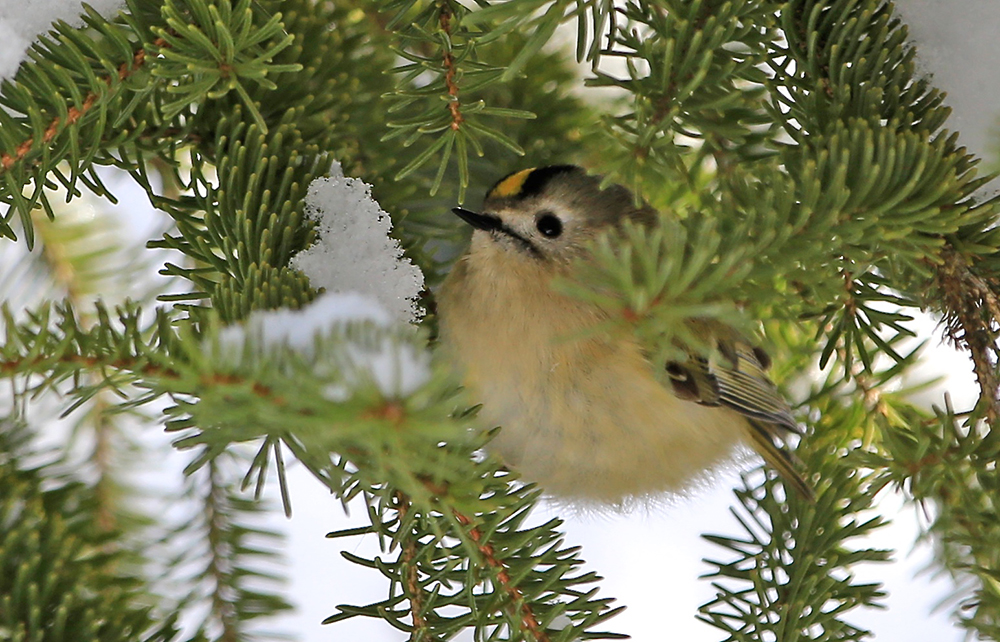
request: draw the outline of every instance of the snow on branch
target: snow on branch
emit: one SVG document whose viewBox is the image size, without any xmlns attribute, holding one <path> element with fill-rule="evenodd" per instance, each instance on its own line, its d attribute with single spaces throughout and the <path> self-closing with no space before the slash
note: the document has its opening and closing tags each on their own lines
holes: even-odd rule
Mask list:
<svg viewBox="0 0 1000 642">
<path fill-rule="evenodd" d="M 80 0 L 33 0 L 26 2 L 19 0 L 0 0 L 0 42 L 4 43 L 0 48 L 0 79 L 13 77 L 24 58 L 25 51 L 41 32 L 59 19 L 76 26 L 82 25 L 83 21 L 79 17 L 84 11 Z M 89 5 L 103 16 L 111 16 L 126 5 L 123 0 L 89 0 Z"/>
<path fill-rule="evenodd" d="M 334 164 L 330 177 L 317 179 L 311 184 L 307 198 L 307 215 L 317 221 L 319 240 L 313 245 L 292 258 L 291 266 L 306 274 L 315 288 L 325 288 L 327 292 L 356 292 L 375 297 L 395 319 L 414 321 L 423 315 L 416 302 L 424 282 L 421 270 L 405 257 L 398 241 L 389 235 L 392 225 L 390 217 L 371 196 L 371 187 L 359 179 L 345 177 L 339 164 Z"/>
<path fill-rule="evenodd" d="M 337 402 L 351 397 L 350 390 L 366 383 L 374 383 L 385 397 L 405 397 L 420 388 L 430 378 L 430 354 L 400 336 L 383 336 L 374 341 L 358 341 L 341 332 L 349 325 L 368 323 L 383 330 L 412 329 L 396 319 L 373 297 L 354 292 L 322 294 L 308 305 L 298 310 L 285 309 L 258 311 L 251 314 L 244 324 L 228 326 L 219 333 L 217 357 L 225 361 L 239 360 L 239 355 L 245 351 L 248 337 L 252 346 L 260 348 L 265 352 L 277 348 L 289 348 L 310 358 L 318 375 L 339 382 L 327 388 L 325 396 Z M 317 346 L 331 337 L 340 337 L 344 342 L 334 354 L 317 354 Z"/>
</svg>

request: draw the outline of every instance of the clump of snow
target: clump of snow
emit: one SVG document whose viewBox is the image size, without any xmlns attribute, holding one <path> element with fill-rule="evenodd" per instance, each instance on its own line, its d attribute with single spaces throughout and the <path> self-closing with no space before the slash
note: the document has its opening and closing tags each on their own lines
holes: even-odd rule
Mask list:
<svg viewBox="0 0 1000 642">
<path fill-rule="evenodd" d="M 908 27 L 912 45 L 916 46 L 918 71 L 929 76 L 932 85 L 948 93 L 945 103 L 953 109 L 946 126 L 953 131 L 958 131 L 961 143 L 977 156 L 992 161 L 991 150 L 995 148 L 996 138 L 1000 132 L 1000 82 L 996 62 L 997 37 L 1000 33 L 1000 3 L 995 0 L 904 0 L 895 4 L 896 12 Z"/>
<path fill-rule="evenodd" d="M 376 300 L 355 292 L 338 294 L 328 293 L 321 295 L 309 304 L 296 310 L 286 308 L 253 312 L 245 324 L 263 346 L 284 345 L 301 352 L 310 352 L 314 344 L 314 335 L 336 324 L 369 321 L 380 327 L 388 327 L 392 321 L 389 314 Z M 242 334 L 244 326 L 232 325 L 223 329 L 221 337 L 228 333 L 235 337 Z"/>
<path fill-rule="evenodd" d="M 25 52 L 37 34 L 43 32 L 55 21 L 62 20 L 74 26 L 81 26 L 84 22 L 79 18 L 83 11 L 81 0 L 0 0 L 0 40 L 3 44 L 0 48 L 0 79 L 12 77 L 25 57 Z M 107 18 L 125 6 L 124 0 L 89 0 L 88 5 Z"/>
<path fill-rule="evenodd" d="M 358 292 L 373 296 L 397 319 L 413 321 L 423 315 L 415 302 L 424 284 L 421 270 L 404 255 L 398 241 L 389 235 L 392 226 L 390 217 L 371 196 L 371 187 L 359 179 L 344 177 L 340 164 L 336 164 L 329 178 L 315 179 L 308 190 L 306 214 L 318 222 L 318 242 L 292 258 L 291 265 L 308 276 L 313 286 L 331 292 Z"/>
<path fill-rule="evenodd" d="M 314 366 L 319 377 L 329 377 L 337 381 L 327 387 L 326 396 L 334 401 L 342 401 L 350 397 L 350 389 L 367 382 L 373 382 L 386 397 L 405 397 L 420 388 L 430 377 L 430 355 L 399 336 L 384 336 L 373 342 L 354 341 L 344 330 L 350 324 L 369 323 L 383 330 L 413 330 L 402 324 L 375 298 L 355 292 L 322 294 L 308 305 L 298 310 L 283 309 L 253 312 L 242 325 L 232 325 L 222 329 L 218 337 L 219 357 L 224 361 L 231 361 L 245 350 L 247 339 L 264 350 L 287 347 L 314 359 Z M 339 336 L 344 343 L 337 344 L 335 354 L 316 355 L 317 342 L 332 336 Z"/>
</svg>

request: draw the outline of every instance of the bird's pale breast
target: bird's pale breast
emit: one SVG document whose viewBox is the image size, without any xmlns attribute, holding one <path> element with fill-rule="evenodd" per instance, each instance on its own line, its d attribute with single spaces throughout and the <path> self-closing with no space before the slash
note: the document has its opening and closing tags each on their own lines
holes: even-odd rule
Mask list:
<svg viewBox="0 0 1000 642">
<path fill-rule="evenodd" d="M 503 428 L 490 447 L 529 481 L 536 481 L 549 493 L 557 496 L 605 502 L 618 502 L 685 487 L 728 456 L 743 434 L 745 421 L 732 410 L 703 406 L 676 397 L 655 378 L 652 367 L 633 338 L 596 329 L 603 317 L 595 306 L 555 293 L 548 280 L 531 273 L 531 263 L 500 261 L 481 252 L 463 258 L 446 281 L 439 296 L 442 342 L 463 371 L 465 383 L 473 398 L 484 404 L 479 417 Z"/>
</svg>

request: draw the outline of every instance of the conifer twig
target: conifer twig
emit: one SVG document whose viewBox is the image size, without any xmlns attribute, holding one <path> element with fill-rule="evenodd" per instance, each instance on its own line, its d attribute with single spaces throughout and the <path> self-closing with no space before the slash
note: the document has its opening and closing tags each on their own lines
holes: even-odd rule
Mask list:
<svg viewBox="0 0 1000 642">
<path fill-rule="evenodd" d="M 441 27 L 448 38 L 450 44 L 445 49 L 443 59 L 443 65 L 446 70 L 445 83 L 448 93 L 451 98 L 448 105 L 452 121 L 450 126 L 452 130 L 459 130 L 464 120 L 460 110 L 459 87 L 455 81 L 456 69 L 453 56 L 450 49 L 451 27 L 451 19 L 452 15 L 448 0 L 444 0 L 441 5 L 441 10 L 439 19 Z"/>
<path fill-rule="evenodd" d="M 401 561 L 404 567 L 404 586 L 410 606 L 413 630 L 410 635 L 412 640 L 422 639 L 417 635 L 422 631 L 426 632 L 427 622 L 422 614 L 422 610 L 425 603 L 424 591 L 419 582 L 419 571 L 414 563 L 417 553 L 417 544 L 409 532 L 407 534 L 401 555 Z M 397 491 L 395 495 L 397 511 L 399 515 L 401 528 L 411 504 L 405 494 Z"/>
<path fill-rule="evenodd" d="M 1000 415 L 1000 379 L 997 374 L 995 360 L 997 353 L 995 342 L 997 334 L 992 324 L 1000 322 L 1000 302 L 987 284 L 971 272 L 962 255 L 955 251 L 944 253 L 944 262 L 937 272 L 944 299 L 946 312 L 950 317 L 949 337 L 958 345 L 964 345 L 972 358 L 974 370 L 980 389 L 980 399 L 986 402 L 986 417 L 989 425 L 995 427 Z"/>
<path fill-rule="evenodd" d="M 96 92 L 90 92 L 85 98 L 80 107 L 72 106 L 67 110 L 67 114 L 64 122 L 58 117 L 54 118 L 47 128 L 42 137 L 42 144 L 49 144 L 61 130 L 76 123 L 92 108 L 97 101 L 98 96 Z M 29 154 L 36 142 L 35 137 L 30 137 L 17 147 L 13 155 L 3 153 L 0 157 L 0 174 L 8 171 Z M 140 48 L 133 56 L 131 65 L 123 63 L 119 66 L 117 77 L 118 82 L 123 81 L 144 65 L 147 55 L 146 48 Z M 162 48 L 167 44 L 163 38 L 158 38 L 153 44 Z M 114 76 L 108 76 L 103 79 L 107 86 L 111 86 L 114 80 Z"/>
<path fill-rule="evenodd" d="M 71 364 L 78 365 L 83 368 L 96 367 L 108 367 L 120 370 L 128 370 L 139 373 L 175 378 L 181 376 L 174 370 L 149 363 L 145 363 L 140 366 L 138 358 L 119 358 L 108 361 L 104 361 L 96 357 L 74 354 L 55 356 L 41 354 L 23 359 L 13 359 L 0 362 L 0 375 L 7 375 L 15 373 L 19 370 L 33 370 L 44 364 L 50 363 Z"/>
<path fill-rule="evenodd" d="M 225 589 L 231 582 L 231 572 L 228 566 L 227 553 L 224 540 L 226 525 L 224 519 L 224 491 L 217 478 L 218 472 L 216 462 L 212 460 L 207 463 L 209 490 L 204 499 L 204 505 L 208 530 L 207 537 L 209 545 L 209 574 L 215 583 L 211 593 L 211 606 L 222 627 L 220 638 L 221 642 L 237 642 L 240 638 L 238 627 L 239 621 L 231 597 L 225 594 Z"/>
<path fill-rule="evenodd" d="M 522 625 L 533 635 L 536 642 L 549 642 L 549 637 L 542 629 L 529 604 L 524 598 L 520 589 L 512 583 L 506 567 L 502 561 L 498 560 L 491 544 L 482 542 L 483 538 L 482 532 L 476 527 L 472 527 L 469 531 L 470 536 L 476 544 L 489 565 L 496 570 L 496 577 L 502 588 L 510 598 L 512 607 L 520 603 L 520 617 Z M 464 526 L 471 526 L 471 520 L 460 512 L 453 510 L 456 519 Z"/>
</svg>

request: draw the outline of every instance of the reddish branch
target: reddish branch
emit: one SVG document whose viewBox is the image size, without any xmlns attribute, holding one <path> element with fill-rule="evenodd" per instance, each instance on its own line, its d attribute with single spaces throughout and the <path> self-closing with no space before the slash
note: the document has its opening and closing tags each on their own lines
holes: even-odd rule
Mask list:
<svg viewBox="0 0 1000 642">
<path fill-rule="evenodd" d="M 51 362 L 56 363 L 77 365 L 83 368 L 90 368 L 105 367 L 122 370 L 128 370 L 143 374 L 152 374 L 170 377 L 177 377 L 178 373 L 169 369 L 160 367 L 147 363 L 140 364 L 139 359 L 113 359 L 109 361 L 105 361 L 98 358 L 74 354 L 55 357 L 41 355 L 28 359 L 16 359 L 8 361 L 0 361 L 0 375 L 7 375 L 20 371 L 33 372 L 41 365 Z"/>
<path fill-rule="evenodd" d="M 448 106 L 451 116 L 451 130 L 459 130 L 464 119 L 460 111 L 459 88 L 455 81 L 456 67 L 450 49 L 446 49 L 443 59 L 443 65 L 446 71 L 445 82 L 448 93 L 451 97 Z M 441 28 L 448 37 L 449 47 L 451 38 L 451 10 L 446 0 L 442 5 L 439 20 Z"/>
<path fill-rule="evenodd" d="M 405 542 L 401 555 L 401 559 L 405 570 L 405 588 L 409 602 L 414 630 L 411 639 L 415 639 L 418 631 L 426 629 L 427 625 L 426 620 L 421 613 L 425 602 L 424 592 L 419 582 L 418 570 L 414 561 L 417 554 L 417 543 L 410 533 L 406 533 Z M 395 492 L 396 510 L 399 514 L 401 529 L 410 506 L 408 498 L 402 492 Z"/>
<path fill-rule="evenodd" d="M 482 542 L 483 538 L 482 532 L 476 527 L 469 529 L 469 535 L 477 545 L 480 552 L 484 557 L 489 565 L 495 569 L 497 580 L 510 599 L 512 605 L 520 604 L 520 617 L 523 627 L 531 633 L 537 642 L 549 642 L 549 637 L 542 629 L 519 588 L 513 584 L 506 567 L 496 556 L 491 544 Z M 456 518 L 463 526 L 470 526 L 471 522 L 467 517 L 456 511 L 452 511 Z"/>
<path fill-rule="evenodd" d="M 77 365 L 84 368 L 93 367 L 103 367 L 135 372 L 162 378 L 177 379 L 182 375 L 177 371 L 132 359 L 117 359 L 106 361 L 80 355 L 65 355 L 56 359 L 38 357 L 28 360 L 16 360 L 0 362 L 0 374 L 10 374 L 49 362 Z M 496 570 L 496 580 L 509 599 L 513 608 L 519 604 L 519 615 L 523 628 L 531 633 L 536 642 L 549 642 L 550 638 L 543 630 L 521 591 L 513 582 L 504 563 L 498 559 L 492 545 L 483 541 L 483 533 L 476 527 L 471 527 L 469 534 L 489 566 Z M 419 583 L 418 571 L 413 562 L 417 554 L 417 542 L 409 538 L 402 551 L 402 557 L 406 570 L 405 584 L 410 602 L 414 629 L 426 628 L 427 624 L 421 613 L 424 603 L 423 590 Z M 201 385 L 238 385 L 250 382 L 246 379 L 233 375 L 212 374 L 201 377 Z M 399 422 L 401 409 L 395 404 L 388 404 L 371 410 L 367 416 L 395 422 Z M 278 405 L 286 405 L 286 399 L 275 395 L 271 389 L 253 381 L 252 386 L 254 393 Z M 397 508 L 402 522 L 410 504 L 404 495 L 397 493 Z M 471 525 L 471 520 L 460 512 L 452 511 L 459 523 L 467 527 Z M 446 489 L 433 486 L 428 481 L 428 488 L 437 495 L 443 495 Z"/>
<path fill-rule="evenodd" d="M 76 366 L 80 369 L 106 368 L 132 372 L 136 374 L 175 380 L 181 378 L 181 374 L 175 370 L 163 367 L 134 358 L 119 358 L 106 361 L 99 358 L 74 354 L 56 357 L 38 356 L 28 359 L 17 359 L 6 361 L 0 361 L 0 376 L 22 373 L 36 372 L 40 366 L 51 364 L 66 364 Z M 267 398 L 277 406 L 287 405 L 287 400 L 279 395 L 275 395 L 269 387 L 257 382 L 251 382 L 245 378 L 227 374 L 215 373 L 201 376 L 199 383 L 204 386 L 250 384 L 254 393 L 263 398 Z"/>
<path fill-rule="evenodd" d="M 949 334 L 956 344 L 965 346 L 971 355 L 982 401 L 986 402 L 986 417 L 990 427 L 995 427 L 1000 414 L 1000 380 L 997 375 L 995 359 L 997 355 L 996 341 L 997 335 L 997 325 L 1000 321 L 1000 301 L 990 285 L 972 273 L 963 257 L 955 251 L 944 255 L 944 264 L 939 268 L 938 279 L 949 321 Z"/>
<path fill-rule="evenodd" d="M 98 97 L 97 92 L 90 92 L 79 107 L 73 106 L 68 109 L 65 119 L 55 118 L 48 126 L 41 139 L 42 144 L 49 144 L 61 130 L 76 123 L 96 104 Z M 117 74 L 103 79 L 109 88 L 116 78 L 120 82 L 127 78 L 144 65 L 147 54 L 146 50 L 141 48 L 133 56 L 132 61 L 120 64 Z M 18 162 L 24 159 L 31 151 L 37 142 L 34 137 L 30 137 L 17 147 L 13 154 L 0 154 L 0 172 L 8 171 Z M 164 39 L 160 38 L 153 42 L 156 46 L 161 47 L 167 43 Z"/>
<path fill-rule="evenodd" d="M 549 642 L 549 637 L 542 629 L 520 590 L 513 582 L 504 563 L 498 559 L 491 544 L 483 542 L 483 534 L 476 526 L 469 530 L 470 536 L 489 565 L 496 570 L 497 582 L 509 598 L 512 605 L 520 604 L 520 619 L 523 627 L 532 634 L 536 642 Z M 417 542 L 408 536 L 401 555 L 405 569 L 405 585 L 410 603 L 414 629 L 426 628 L 426 621 L 420 614 L 425 600 L 423 588 L 419 585 L 417 568 L 413 563 L 417 553 Z M 410 502 L 405 495 L 397 491 L 395 495 L 397 509 L 402 524 L 410 507 Z M 436 496 L 442 496 L 447 492 L 447 488 L 436 485 L 429 480 L 423 480 L 426 487 Z M 471 525 L 471 520 L 453 508 L 452 512 L 460 524 L 467 527 Z"/>
</svg>

